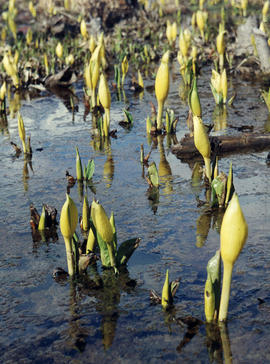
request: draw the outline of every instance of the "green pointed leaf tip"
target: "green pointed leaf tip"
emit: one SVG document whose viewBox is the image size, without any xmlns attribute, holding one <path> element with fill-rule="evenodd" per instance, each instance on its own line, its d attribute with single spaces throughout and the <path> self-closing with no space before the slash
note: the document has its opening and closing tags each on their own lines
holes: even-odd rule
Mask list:
<svg viewBox="0 0 270 364">
<path fill-rule="evenodd" d="M 124 109 L 123 112 L 124 110 L 125 117 L 127 122 L 132 125 L 133 123 L 133 119 L 132 115 L 128 110 Z"/>
<path fill-rule="evenodd" d="M 90 180 L 92 177 L 94 173 L 95 169 L 95 164 L 93 159 L 89 160 L 88 159 L 88 163 L 85 173 L 85 178 L 86 180 Z"/>
<path fill-rule="evenodd" d="M 219 176 L 218 176 L 212 181 L 211 185 L 215 192 L 216 196 L 218 200 L 218 203 L 220 207 L 224 205 L 225 201 L 226 194 L 226 190 L 227 178 L 226 176 L 222 171 Z"/>
<path fill-rule="evenodd" d="M 128 240 L 127 240 L 120 244 L 120 245 L 117 251 L 116 260 L 116 265 L 119 267 L 126 264 L 132 255 L 139 245 L 141 239 L 139 238 L 133 238 Z"/>
<path fill-rule="evenodd" d="M 44 230 L 46 226 L 46 213 L 44 205 L 43 204 L 42 211 L 39 222 L 38 226 L 38 230 Z"/>
<path fill-rule="evenodd" d="M 102 265 L 105 267 L 111 267 L 111 263 L 109 254 L 108 247 L 107 243 L 105 242 L 96 230 L 95 229 L 96 237 L 99 246 L 100 252 L 100 256 Z"/>
<path fill-rule="evenodd" d="M 81 160 L 79 152 L 78 147 L 75 147 L 76 151 L 76 170 L 77 180 L 82 180 L 83 176 L 83 174 Z"/>
<path fill-rule="evenodd" d="M 151 182 L 154 187 L 158 187 L 159 185 L 159 180 L 157 168 L 155 162 L 152 162 L 148 168 L 148 172 L 149 178 Z"/>
</svg>

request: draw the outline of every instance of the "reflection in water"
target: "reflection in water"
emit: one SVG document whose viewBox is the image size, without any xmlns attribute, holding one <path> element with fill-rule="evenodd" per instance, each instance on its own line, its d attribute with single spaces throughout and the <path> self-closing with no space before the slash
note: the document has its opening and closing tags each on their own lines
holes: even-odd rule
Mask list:
<svg viewBox="0 0 270 364">
<path fill-rule="evenodd" d="M 8 136 L 9 136 L 8 123 L 7 119 L 6 114 L 0 114 L 0 130 L 1 134 Z"/>
<path fill-rule="evenodd" d="M 8 100 L 9 108 L 10 118 L 12 118 L 13 119 L 18 111 L 20 110 L 21 106 L 21 101 L 19 92 L 15 92 L 13 95 L 13 99 L 11 95 L 10 89 L 8 89 Z"/>
<path fill-rule="evenodd" d="M 67 109 L 68 111 L 72 112 L 72 121 L 74 121 L 74 113 L 79 111 L 78 110 L 78 106 L 79 100 L 71 88 L 63 87 L 59 86 L 56 86 L 52 87 L 47 88 L 60 99 L 63 103 Z"/>
<path fill-rule="evenodd" d="M 81 317 L 80 312 L 83 306 L 80 301 L 86 296 L 95 297 L 95 310 L 100 316 L 100 329 L 102 333 L 102 341 L 105 350 L 109 349 L 113 342 L 117 325 L 117 321 L 120 314 L 118 306 L 120 302 L 121 292 L 131 293 L 136 285 L 136 281 L 130 278 L 127 269 L 120 270 L 120 274 L 116 276 L 112 269 L 103 269 L 101 274 L 98 273 L 96 265 L 89 266 L 89 273 L 81 276 L 77 282 L 70 280 L 70 314 L 68 336 L 68 345 L 75 348 L 80 351 L 84 351 L 87 342 L 87 338 L 90 334 L 89 331 L 81 321 Z"/>
<path fill-rule="evenodd" d="M 269 114 L 267 119 L 264 125 L 265 132 L 270 132 L 270 114 Z"/>
<path fill-rule="evenodd" d="M 147 191 L 147 195 L 149 202 L 149 204 L 154 214 L 156 214 L 158 208 L 159 200 L 159 189 L 160 188 L 152 186 L 154 187 L 149 187 Z"/>
<path fill-rule="evenodd" d="M 211 224 L 211 211 L 208 210 L 210 209 L 205 209 L 202 213 L 198 218 L 196 223 L 197 227 L 196 234 L 196 245 L 197 247 L 201 247 L 204 245 L 208 235 Z"/>
<path fill-rule="evenodd" d="M 111 187 L 114 175 L 114 162 L 111 150 L 111 146 L 109 145 L 107 148 L 106 152 L 107 158 L 106 162 L 104 163 L 103 176 L 106 183 L 107 188 L 109 188 Z"/>
<path fill-rule="evenodd" d="M 84 197 L 84 186 L 83 181 L 79 180 L 79 182 L 77 179 L 77 186 L 79 201 L 82 202 Z"/>
<path fill-rule="evenodd" d="M 206 334 L 206 344 L 208 352 L 209 358 L 209 362 L 223 363 L 222 356 L 222 345 L 220 331 L 218 325 L 211 323 L 207 323 L 205 324 Z"/>
<path fill-rule="evenodd" d="M 200 327 L 203 323 L 202 321 L 194 317 L 190 316 L 186 316 L 186 317 L 177 318 L 176 321 L 179 324 L 186 327 L 186 330 L 182 340 L 180 342 L 176 349 L 179 353 L 181 352 L 183 348 L 187 345 L 198 332 Z"/>
<path fill-rule="evenodd" d="M 209 360 L 211 362 L 231 364 L 232 362 L 232 354 L 231 349 L 228 329 L 226 323 L 222 322 L 217 323 L 206 323 L 206 337 L 207 335 L 206 345 L 208 350 Z"/>
<path fill-rule="evenodd" d="M 163 191 L 165 195 L 168 195 L 173 193 L 172 180 L 172 173 L 170 165 L 166 158 L 165 153 L 163 142 L 163 138 L 160 134 L 158 137 L 158 144 L 160 155 L 160 161 L 158 171 L 160 179 L 160 181 L 164 187 Z"/>
<path fill-rule="evenodd" d="M 223 351 L 224 358 L 224 362 L 227 364 L 231 364 L 232 362 L 232 354 L 230 345 L 229 334 L 228 329 L 226 323 L 222 322 L 219 323 L 219 324 L 221 339 Z"/>
<path fill-rule="evenodd" d="M 212 120 L 214 124 L 214 130 L 217 131 L 223 130 L 227 128 L 227 109 L 225 105 L 219 106 L 221 105 L 216 105 L 214 111 L 213 110 Z"/>
<path fill-rule="evenodd" d="M 28 165 L 30 169 L 33 173 L 32 162 L 31 157 L 27 156 L 25 156 L 24 159 L 23 172 L 23 176 L 22 178 L 25 192 L 29 191 L 28 190 L 28 184 L 29 174 Z"/>
<path fill-rule="evenodd" d="M 197 199 L 198 199 L 202 189 L 202 185 L 203 169 L 202 164 L 195 162 L 194 166 L 193 167 L 191 181 L 191 189 Z"/>
</svg>

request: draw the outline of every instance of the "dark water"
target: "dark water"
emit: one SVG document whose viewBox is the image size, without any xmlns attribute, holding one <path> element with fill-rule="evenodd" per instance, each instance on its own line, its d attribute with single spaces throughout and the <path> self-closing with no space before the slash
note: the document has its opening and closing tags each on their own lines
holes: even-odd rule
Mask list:
<svg viewBox="0 0 270 364">
<path fill-rule="evenodd" d="M 118 363 L 199 362 L 221 362 L 225 356 L 217 340 L 215 359 L 209 354 L 211 343 L 209 331 L 204 324 L 197 327 L 191 340 L 183 340 L 189 333 L 186 325 L 180 325 L 178 318 L 192 316 L 204 321 L 204 289 L 207 262 L 219 247 L 219 234 L 212 225 L 205 243 L 199 248 L 196 244 L 197 221 L 204 210 L 196 205 L 195 193 L 204 198 L 203 190 L 196 191 L 191 188 L 191 170 L 188 164 L 182 163 L 171 153 L 165 136 L 163 144 L 172 175 L 161 179 L 159 202 L 153 205 L 147 196 L 148 184 L 142 176 L 139 145 L 143 144 L 146 152 L 150 150 L 145 129 L 145 120 L 150 111 L 149 101 L 156 103 L 154 94 L 146 90 L 142 100 L 126 89 L 129 109 L 134 118 L 134 128 L 127 132 L 117 124 L 123 117 L 124 102 L 117 101 L 116 95 L 112 94 L 111 129 L 117 128 L 118 139 L 112 139 L 109 147 L 102 151 L 94 150 L 91 135 L 91 115 L 83 121 L 82 84 L 76 86 L 76 93 L 80 100 L 79 110 L 74 119 L 60 99 L 53 95 L 22 102 L 21 110 L 27 134 L 31 134 L 33 151 L 32 170 L 28 167 L 27 178 L 23 157 L 16 158 L 10 144 L 11 140 L 20 144 L 17 128 L 17 119 L 8 118 L 8 130 L 0 134 L 1 184 L 0 304 L 1 325 L 0 352 L 2 362 L 83 363 L 112 360 Z M 60 232 L 58 241 L 33 243 L 29 223 L 29 206 L 32 202 L 40 212 L 43 202 L 55 206 L 59 213 L 64 202 L 66 189 L 65 170 L 75 175 L 75 146 L 79 147 L 81 158 L 85 165 L 88 159 L 94 158 L 96 167 L 93 179 L 96 195 L 108 213 L 114 210 L 119 242 L 138 235 L 142 242 L 128 264 L 128 275 L 115 279 L 107 272 L 98 271 L 106 284 L 103 290 L 92 290 L 87 282 L 72 283 L 68 281 L 58 283 L 53 280 L 52 273 L 55 267 L 66 267 L 64 242 Z M 270 298 L 269 201 L 269 169 L 265 162 L 268 151 L 259 153 L 241 154 L 220 159 L 220 169 L 227 173 L 231 160 L 234 168 L 234 182 L 249 228 L 248 241 L 235 266 L 234 270 L 229 310 L 228 337 L 234 363 L 270 362 Z M 238 92 L 233 107 L 227 109 L 227 123 L 235 126 L 254 125 L 255 131 L 264 131 L 267 127 L 268 113 L 259 96 L 260 84 L 249 84 L 242 81 L 233 81 L 228 93 Z M 160 306 L 150 306 L 149 292 L 152 287 L 160 293 L 168 267 L 171 279 L 182 277 L 172 316 L 164 314 Z M 188 105 L 179 98 L 180 77 L 176 63 L 173 68 L 174 75 L 167 104 L 180 118 L 177 135 L 179 140 L 187 131 L 186 120 Z M 204 123 L 211 123 L 215 104 L 209 86 L 209 72 L 205 71 L 199 81 Z M 83 205 L 76 184 L 70 192 L 80 212 Z M 104 166 L 110 152 L 113 160 L 113 171 L 110 176 L 104 174 Z M 161 148 L 159 144 L 153 149 L 150 159 L 159 165 Z M 236 133 L 233 129 L 227 128 L 219 133 Z M 93 193 L 87 189 L 88 200 L 92 201 Z M 153 79 L 144 82 L 148 86 L 153 85 Z M 135 279 L 136 286 L 130 284 Z"/>
</svg>

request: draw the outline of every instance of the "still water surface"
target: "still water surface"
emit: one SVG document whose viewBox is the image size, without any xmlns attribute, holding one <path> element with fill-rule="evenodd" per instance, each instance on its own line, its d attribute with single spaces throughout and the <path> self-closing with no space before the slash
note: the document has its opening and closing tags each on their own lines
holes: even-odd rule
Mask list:
<svg viewBox="0 0 270 364">
<path fill-rule="evenodd" d="M 127 105 L 112 95 L 111 129 L 117 128 L 117 139 L 112 139 L 105 150 L 94 150 L 91 135 L 91 114 L 84 119 L 82 84 L 78 83 L 75 90 L 79 100 L 79 109 L 72 122 L 72 116 L 60 99 L 51 94 L 29 101 L 22 101 L 21 113 L 23 117 L 27 134 L 31 134 L 33 153 L 32 161 L 33 171 L 28 167 L 28 178 L 23 157 L 16 158 L 9 141 L 19 143 L 16 119 L 8 118 L 8 130 L 0 135 L 1 172 L 0 177 L 1 192 L 0 219 L 1 223 L 0 266 L 1 323 L 0 353 L 2 362 L 83 363 L 112 360 L 118 363 L 129 363 L 222 362 L 224 358 L 220 340 L 214 340 L 204 324 L 198 326 L 192 336 L 186 325 L 181 325 L 179 318 L 191 316 L 204 321 L 204 288 L 207 262 L 219 247 L 219 236 L 213 219 L 206 217 L 204 224 L 211 227 L 204 243 L 196 245 L 196 229 L 204 207 L 197 207 L 196 194 L 204 200 L 204 189 L 194 190 L 191 185 L 191 170 L 189 165 L 178 160 L 170 151 L 165 137 L 162 144 L 172 173 L 161 180 L 159 198 L 156 203 L 148 199 L 148 185 L 142 175 L 140 160 L 140 144 L 144 145 L 146 154 L 150 149 L 145 130 L 145 119 L 151 111 L 149 101 L 156 103 L 151 87 L 147 88 L 142 100 L 126 88 Z M 141 237 L 141 244 L 129 262 L 127 275 L 117 279 L 110 277 L 109 272 L 98 271 L 106 284 L 103 290 L 93 290 L 86 282 L 72 283 L 68 281 L 57 283 L 51 276 L 55 267 L 66 267 L 64 241 L 58 228 L 58 241 L 33 243 L 29 223 L 31 202 L 41 211 L 42 202 L 55 206 L 59 213 L 64 202 L 66 189 L 65 170 L 75 175 L 75 146 L 79 147 L 83 164 L 94 158 L 96 168 L 93 178 L 96 195 L 108 213 L 114 210 L 119 242 L 136 236 Z M 220 159 L 220 169 L 227 173 L 231 160 L 234 168 L 234 184 L 249 227 L 248 241 L 235 266 L 234 270 L 229 310 L 228 337 L 234 363 L 270 362 L 270 288 L 269 181 L 269 169 L 265 162 L 267 152 L 240 154 Z M 227 123 L 235 126 L 254 125 L 255 131 L 264 131 L 268 124 L 267 108 L 259 98 L 259 84 L 248 84 L 243 81 L 232 81 L 229 93 L 238 93 L 233 107 L 227 109 Z M 171 279 L 182 278 L 175 302 L 175 308 L 171 315 L 166 315 L 159 306 L 150 306 L 149 291 L 153 288 L 160 293 L 168 267 Z M 180 75 L 175 64 L 167 106 L 174 109 L 180 119 L 177 129 L 178 141 L 188 130 L 186 122 L 188 106 L 179 96 Z M 213 122 L 214 102 L 208 85 L 210 73 L 205 71 L 198 83 L 205 123 Z M 123 108 L 127 106 L 134 117 L 134 127 L 128 132 L 117 124 L 124 118 Z M 150 160 L 159 165 L 162 146 L 161 142 L 153 148 Z M 81 212 L 82 202 L 76 184 L 71 190 L 71 196 Z M 227 128 L 216 133 L 236 133 L 233 129 Z M 89 188 L 86 193 L 90 202 L 94 196 Z M 147 80 L 145 86 L 153 86 L 154 80 Z"/>
</svg>

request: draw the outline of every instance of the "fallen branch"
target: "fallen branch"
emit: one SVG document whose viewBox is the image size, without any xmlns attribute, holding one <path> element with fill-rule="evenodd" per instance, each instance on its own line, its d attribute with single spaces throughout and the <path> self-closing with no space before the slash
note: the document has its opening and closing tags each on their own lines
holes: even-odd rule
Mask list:
<svg viewBox="0 0 270 364">
<path fill-rule="evenodd" d="M 251 152 L 256 152 L 265 150 L 270 149 L 270 134 L 256 133 L 246 133 L 239 136 L 210 136 L 209 138 L 211 146 L 211 150 L 212 156 L 222 156 L 225 154 L 231 154 Z M 180 143 L 172 147 L 172 153 L 176 155 L 178 159 L 184 160 L 188 160 L 196 158 L 200 156 L 195 146 L 193 137 L 187 136 L 181 139 Z"/>
</svg>

